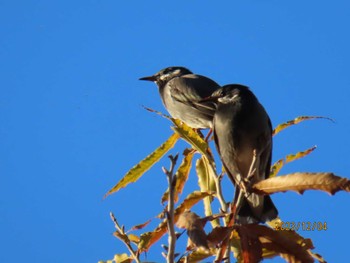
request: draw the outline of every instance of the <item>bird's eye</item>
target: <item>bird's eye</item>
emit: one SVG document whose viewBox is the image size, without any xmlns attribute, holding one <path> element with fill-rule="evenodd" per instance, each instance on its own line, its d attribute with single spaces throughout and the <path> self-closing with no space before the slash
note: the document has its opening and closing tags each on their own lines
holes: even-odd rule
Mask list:
<svg viewBox="0 0 350 263">
<path fill-rule="evenodd" d="M 170 74 L 168 73 L 172 72 L 173 69 L 171 68 L 167 68 L 164 72 L 164 74 Z"/>
</svg>

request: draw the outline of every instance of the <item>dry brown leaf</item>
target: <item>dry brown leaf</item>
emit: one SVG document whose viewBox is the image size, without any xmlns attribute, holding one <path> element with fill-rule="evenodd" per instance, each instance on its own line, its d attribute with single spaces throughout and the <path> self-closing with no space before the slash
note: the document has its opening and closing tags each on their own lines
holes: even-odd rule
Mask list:
<svg viewBox="0 0 350 263">
<path fill-rule="evenodd" d="M 194 247 L 198 248 L 202 250 L 208 251 L 209 249 L 207 240 L 207 236 L 204 230 L 204 226 L 203 223 L 198 215 L 193 212 L 189 211 L 186 211 L 181 214 L 180 214 L 178 219 L 176 223 L 177 227 L 186 229 L 190 241 L 188 247 Z"/>
<path fill-rule="evenodd" d="M 295 263 L 299 262 L 308 263 L 315 262 L 311 256 L 308 251 L 307 247 L 301 245 L 292 238 L 286 236 L 279 231 L 275 231 L 268 227 L 262 225 L 252 224 L 247 225 L 243 225 L 238 228 L 244 228 L 244 232 L 246 232 L 254 238 L 254 234 L 259 237 L 259 243 L 261 244 L 261 248 L 265 248 L 269 250 L 274 251 L 280 254 L 286 260 L 291 263 Z M 243 248 L 243 242 L 242 244 L 242 250 Z"/>
<path fill-rule="evenodd" d="M 214 247 L 220 243 L 229 236 L 232 230 L 232 228 L 230 227 L 224 227 L 220 226 L 215 228 L 207 235 L 207 239 L 209 243 L 210 247 Z"/>
<path fill-rule="evenodd" d="M 140 235 L 140 241 L 138 245 L 138 252 L 141 253 L 145 251 L 149 251 L 147 250 L 156 242 L 167 232 L 167 228 L 166 221 L 165 222 L 163 221 L 154 231 L 150 232 L 146 232 Z"/>
<path fill-rule="evenodd" d="M 321 190 L 326 192 L 332 195 L 339 191 L 344 190 L 342 191 L 350 192 L 350 181 L 349 179 L 337 176 L 332 173 L 303 173 L 299 172 L 297 173 L 283 175 L 267 179 L 259 182 L 253 185 L 252 190 L 259 194 L 271 194 L 279 192 L 291 191 L 295 191 L 301 194 L 307 190 Z"/>
<path fill-rule="evenodd" d="M 297 259 L 294 255 L 290 254 L 284 249 L 280 246 L 279 246 L 274 243 L 266 241 L 262 246 L 263 246 L 263 249 L 265 249 L 269 251 L 273 251 L 275 255 L 276 254 L 279 255 L 279 256 L 287 261 L 287 262 L 292 263 L 303 263 L 301 260 Z M 312 262 L 314 261 L 310 261 L 308 262 Z"/>
<path fill-rule="evenodd" d="M 198 251 L 194 251 L 187 256 L 186 256 L 182 258 L 178 261 L 176 262 L 183 263 L 194 263 L 203 262 L 204 259 L 205 259 L 214 255 L 213 253 L 209 253 L 205 251 L 197 250 Z M 204 261 L 205 262 L 211 262 L 209 261 Z"/>
<path fill-rule="evenodd" d="M 266 222 L 272 229 L 277 230 L 283 235 L 287 237 L 288 238 L 293 240 L 299 244 L 303 247 L 307 249 L 314 249 L 314 247 L 311 239 L 303 237 L 293 230 L 281 230 L 281 228 L 283 225 L 283 221 L 278 217 L 272 220 L 273 221 Z"/>
<path fill-rule="evenodd" d="M 246 263 L 257 263 L 261 261 L 262 259 L 262 245 L 258 237 L 258 233 L 253 229 L 253 231 L 251 230 L 250 225 L 242 225 L 236 228 L 236 229 L 240 237 L 241 243 L 242 254 L 243 262 Z"/>
<path fill-rule="evenodd" d="M 177 227 L 186 229 L 186 230 L 190 229 L 193 225 L 198 224 L 203 228 L 203 225 L 201 221 L 199 216 L 195 213 L 187 210 L 180 214 L 177 220 L 176 225 Z"/>
<path fill-rule="evenodd" d="M 167 220 L 163 220 L 154 231 L 145 233 L 140 236 L 140 242 L 138 246 L 139 252 L 148 251 L 148 249 L 164 235 L 167 231 Z M 189 209 L 194 205 L 204 198 L 211 195 L 211 193 L 205 193 L 197 191 L 195 191 L 187 196 L 180 206 L 178 206 L 175 210 L 175 216 L 174 214 L 175 223 L 178 219 L 180 214 L 184 212 L 187 209 Z"/>
<path fill-rule="evenodd" d="M 128 229 L 127 233 L 134 230 L 138 230 L 142 229 L 148 225 L 152 220 L 153 219 L 150 219 L 144 223 L 134 226 L 129 230 Z"/>
<path fill-rule="evenodd" d="M 209 248 L 207 240 L 207 236 L 203 228 L 198 227 L 198 225 L 194 225 L 191 229 L 187 230 L 187 234 L 189 238 L 189 243 L 188 247 L 195 247 L 201 250 L 205 251 L 209 251 Z"/>
</svg>

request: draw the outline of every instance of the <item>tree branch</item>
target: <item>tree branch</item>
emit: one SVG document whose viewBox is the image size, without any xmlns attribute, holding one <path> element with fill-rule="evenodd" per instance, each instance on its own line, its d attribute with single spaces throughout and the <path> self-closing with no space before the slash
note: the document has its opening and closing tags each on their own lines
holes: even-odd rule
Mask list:
<svg viewBox="0 0 350 263">
<path fill-rule="evenodd" d="M 125 235 L 124 227 L 120 227 L 120 226 L 117 221 L 117 220 L 112 212 L 110 212 L 110 216 L 112 220 L 113 221 L 119 235 L 120 236 L 117 236 L 126 246 L 131 254 L 133 258 L 137 263 L 141 263 L 140 259 L 139 261 L 139 257 L 137 253 L 138 252 L 135 252 L 131 246 L 130 241 L 126 234 Z"/>
<path fill-rule="evenodd" d="M 174 221 L 174 209 L 175 211 L 174 205 L 175 207 L 174 200 L 174 193 L 176 182 L 176 178 L 174 174 L 174 171 L 178 157 L 178 154 L 174 156 L 170 155 L 169 158 L 171 162 L 169 172 L 166 168 L 162 167 L 163 171 L 166 175 L 168 180 L 169 187 L 168 204 L 168 208 L 166 212 L 167 220 L 167 224 L 169 236 L 168 240 L 169 246 L 168 252 L 167 255 L 167 263 L 174 263 L 175 248 L 176 240 L 176 236 L 174 226 L 175 222 Z"/>
</svg>

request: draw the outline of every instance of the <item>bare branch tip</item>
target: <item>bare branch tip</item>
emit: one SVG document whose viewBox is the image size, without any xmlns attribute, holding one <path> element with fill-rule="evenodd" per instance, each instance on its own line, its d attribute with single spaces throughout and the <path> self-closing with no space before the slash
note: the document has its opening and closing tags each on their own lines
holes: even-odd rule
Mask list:
<svg viewBox="0 0 350 263">
<path fill-rule="evenodd" d="M 162 167 L 163 174 L 164 172 L 167 176 L 169 173 L 169 171 L 164 167 Z"/>
</svg>

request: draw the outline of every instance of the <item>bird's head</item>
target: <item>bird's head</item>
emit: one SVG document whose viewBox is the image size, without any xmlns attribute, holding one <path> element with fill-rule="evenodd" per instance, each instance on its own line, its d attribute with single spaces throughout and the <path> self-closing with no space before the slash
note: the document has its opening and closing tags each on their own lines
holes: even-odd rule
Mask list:
<svg viewBox="0 0 350 263">
<path fill-rule="evenodd" d="M 192 74 L 192 72 L 186 68 L 185 67 L 173 66 L 172 67 L 168 67 L 164 69 L 161 70 L 155 74 L 154 75 L 140 78 L 139 80 L 143 80 L 156 82 L 157 84 L 164 83 L 165 83 L 176 77 L 179 77 L 188 74 Z"/>
<path fill-rule="evenodd" d="M 216 103 L 227 104 L 233 102 L 239 96 L 242 91 L 249 90 L 249 88 L 245 86 L 237 84 L 230 84 L 222 87 L 213 92 L 211 96 L 202 100 L 203 102 L 206 101 L 211 101 Z"/>
</svg>

